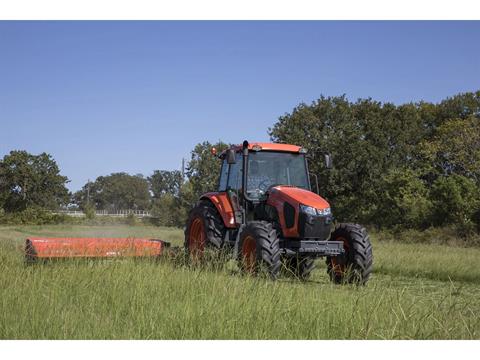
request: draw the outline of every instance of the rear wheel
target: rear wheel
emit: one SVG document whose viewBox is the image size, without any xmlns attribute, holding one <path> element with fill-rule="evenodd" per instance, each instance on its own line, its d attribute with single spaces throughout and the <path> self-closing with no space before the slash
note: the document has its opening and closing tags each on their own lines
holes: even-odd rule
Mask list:
<svg viewBox="0 0 480 360">
<path fill-rule="evenodd" d="M 240 235 L 238 253 L 238 263 L 243 272 L 254 275 L 264 271 L 273 279 L 277 279 L 281 266 L 281 262 L 279 240 L 277 233 L 270 223 L 262 221 L 252 221 L 245 226 Z"/>
<path fill-rule="evenodd" d="M 226 230 L 221 217 L 214 205 L 210 201 L 202 200 L 190 211 L 185 232 L 185 241 L 184 246 L 189 259 L 197 262 L 202 260 L 207 249 L 211 249 L 218 250 L 222 248 Z"/>
<path fill-rule="evenodd" d="M 344 254 L 333 257 L 327 257 L 326 261 L 327 265 L 327 270 L 333 283 L 351 283 L 364 285 L 367 282 L 372 271 L 373 259 L 372 247 L 366 229 L 359 225 L 355 224 L 339 224 L 332 233 L 330 240 L 335 241 L 342 241 L 344 245 Z"/>
<path fill-rule="evenodd" d="M 292 275 L 301 280 L 306 280 L 310 277 L 311 273 L 315 268 L 315 259 L 310 257 L 305 257 L 295 256 L 286 259 L 285 264 L 287 274 Z"/>
</svg>

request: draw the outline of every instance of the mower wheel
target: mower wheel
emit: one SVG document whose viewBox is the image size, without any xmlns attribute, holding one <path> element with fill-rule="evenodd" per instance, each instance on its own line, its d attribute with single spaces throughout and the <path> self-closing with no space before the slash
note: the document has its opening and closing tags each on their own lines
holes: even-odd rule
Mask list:
<svg viewBox="0 0 480 360">
<path fill-rule="evenodd" d="M 238 263 L 240 268 L 246 273 L 254 275 L 264 271 L 274 280 L 277 278 L 281 267 L 281 261 L 279 241 L 277 231 L 273 228 L 271 223 L 264 221 L 252 221 L 244 227 L 240 235 L 238 247 Z"/>
<path fill-rule="evenodd" d="M 326 261 L 328 274 L 333 282 L 338 284 L 345 283 L 349 283 L 363 285 L 367 282 L 372 271 L 373 263 L 373 257 L 372 248 L 368 234 L 365 228 L 359 224 L 339 224 L 331 234 L 330 240 L 335 241 L 343 241 L 345 253 L 334 257 L 327 257 Z"/>
<path fill-rule="evenodd" d="M 311 273 L 315 268 L 315 259 L 311 257 L 303 257 L 296 256 L 287 258 L 285 262 L 286 272 L 288 275 L 292 275 L 297 278 L 301 280 L 306 280 L 310 277 Z"/>
<path fill-rule="evenodd" d="M 222 219 L 215 206 L 209 200 L 202 200 L 197 203 L 195 207 L 190 211 L 185 232 L 185 242 L 184 244 L 185 250 L 189 258 L 194 258 L 199 261 L 202 258 L 204 253 L 207 248 L 217 250 L 222 248 L 226 230 Z"/>
</svg>

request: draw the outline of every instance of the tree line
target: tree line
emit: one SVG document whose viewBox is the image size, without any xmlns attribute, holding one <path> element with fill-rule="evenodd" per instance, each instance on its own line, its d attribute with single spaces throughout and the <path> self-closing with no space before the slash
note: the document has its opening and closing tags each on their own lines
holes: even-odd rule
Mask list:
<svg viewBox="0 0 480 360">
<path fill-rule="evenodd" d="M 318 176 L 321 195 L 330 201 L 337 221 L 352 221 L 389 229 L 415 228 L 422 229 L 434 226 L 455 226 L 461 235 L 480 231 L 480 91 L 455 95 L 438 103 L 422 102 L 398 105 L 376 101 L 370 98 L 350 102 L 345 96 L 320 98 L 310 104 L 301 103 L 290 112 L 285 114 L 267 131 L 272 141 L 301 145 L 308 150 L 310 171 Z M 23 151 L 13 151 L 0 161 L 0 206 L 4 213 L 17 212 L 33 207 L 50 209 L 70 204 L 83 209 L 132 209 L 151 210 L 160 225 L 183 226 L 189 209 L 202 193 L 215 190 L 221 163 L 209 153 L 212 146 L 220 152 L 229 146 L 226 142 L 220 141 L 214 144 L 206 141 L 198 144 L 192 149 L 184 178 L 180 171 L 156 170 L 148 176 L 117 173 L 98 177 L 95 181 L 85 184 L 81 190 L 72 194 L 66 188 L 67 178 L 61 174 L 53 158 L 47 154 L 33 155 Z M 334 162 L 334 169 L 324 169 L 322 156 L 330 152 Z"/>
<path fill-rule="evenodd" d="M 213 145 L 220 151 L 227 148 L 227 144 L 220 142 L 214 145 L 203 141 L 192 150 L 185 176 L 178 170 L 155 170 L 148 176 L 137 174 L 133 175 L 123 172 L 114 173 L 96 178 L 93 182 L 87 182 L 80 190 L 73 193 L 69 192 L 66 186 L 69 181 L 67 177 L 61 174 L 58 165 L 51 155 L 44 153 L 34 155 L 24 151 L 15 150 L 4 156 L 0 163 L 0 217 L 7 215 L 22 219 L 39 216 L 39 212 L 47 210 L 69 209 L 80 209 L 90 215 L 95 209 L 113 211 L 129 209 L 136 210 L 150 210 L 154 218 L 154 222 L 160 225 L 182 227 L 185 223 L 188 211 L 202 193 L 215 189 L 220 162 L 210 154 Z"/>
<path fill-rule="evenodd" d="M 322 97 L 310 104 L 300 104 L 290 113 L 281 116 L 269 131 L 272 141 L 301 144 L 307 148 L 311 157 L 310 170 L 318 175 L 322 193 L 330 200 L 337 219 L 354 221 L 386 228 L 415 228 L 422 229 L 432 226 L 455 225 L 461 233 L 480 229 L 480 91 L 473 93 L 463 93 L 446 99 L 437 104 L 423 102 L 398 105 L 378 102 L 372 99 L 360 99 L 354 102 L 348 101 L 345 96 L 335 97 Z M 322 155 L 325 151 L 331 153 L 334 160 L 334 169 L 328 170 L 322 166 Z"/>
</svg>

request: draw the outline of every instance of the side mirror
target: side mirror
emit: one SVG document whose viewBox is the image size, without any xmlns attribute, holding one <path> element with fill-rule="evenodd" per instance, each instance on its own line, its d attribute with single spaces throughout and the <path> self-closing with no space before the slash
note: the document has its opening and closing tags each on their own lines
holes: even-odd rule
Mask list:
<svg viewBox="0 0 480 360">
<path fill-rule="evenodd" d="M 227 162 L 229 165 L 237 163 L 236 162 L 236 157 L 235 150 L 233 149 L 228 149 L 226 153 Z"/>
<path fill-rule="evenodd" d="M 331 169 L 333 166 L 332 162 L 332 158 L 330 154 L 328 154 L 328 153 L 324 155 L 325 159 L 325 166 L 327 169 Z"/>
</svg>

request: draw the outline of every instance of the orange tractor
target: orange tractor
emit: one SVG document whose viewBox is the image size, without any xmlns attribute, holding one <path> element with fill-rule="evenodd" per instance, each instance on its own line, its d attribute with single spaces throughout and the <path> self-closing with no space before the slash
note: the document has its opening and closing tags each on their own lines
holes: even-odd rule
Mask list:
<svg viewBox="0 0 480 360">
<path fill-rule="evenodd" d="M 217 156 L 222 162 L 217 191 L 204 194 L 190 212 L 185 232 L 185 247 L 187 254 L 192 261 L 201 262 L 207 249 L 230 251 L 238 261 L 239 266 L 244 272 L 254 274 L 262 270 L 267 272 L 272 279 L 276 279 L 283 268 L 301 279 L 307 279 L 314 268 L 314 260 L 319 257 L 326 257 L 327 270 L 332 282 L 366 284 L 372 270 L 372 247 L 366 230 L 358 224 L 339 224 L 333 229 L 333 218 L 329 203 L 311 190 L 306 151 L 299 146 L 271 143 L 249 143 L 245 140 L 242 145 L 231 147 Z M 331 157 L 326 153 L 325 158 L 326 167 L 331 168 Z"/>
</svg>

